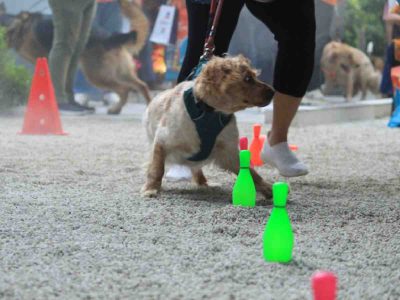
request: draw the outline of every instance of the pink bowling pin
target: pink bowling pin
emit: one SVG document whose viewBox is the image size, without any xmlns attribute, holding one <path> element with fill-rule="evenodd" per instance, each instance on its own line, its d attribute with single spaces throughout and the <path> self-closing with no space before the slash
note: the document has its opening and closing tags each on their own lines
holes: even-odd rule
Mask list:
<svg viewBox="0 0 400 300">
<path fill-rule="evenodd" d="M 241 137 L 239 141 L 239 149 L 242 150 L 248 150 L 248 138 L 246 137 Z"/>
<path fill-rule="evenodd" d="M 334 273 L 328 272 L 319 271 L 315 273 L 314 273 L 312 277 L 312 287 L 314 295 L 314 300 L 335 300 L 336 298 L 337 279 Z"/>
</svg>

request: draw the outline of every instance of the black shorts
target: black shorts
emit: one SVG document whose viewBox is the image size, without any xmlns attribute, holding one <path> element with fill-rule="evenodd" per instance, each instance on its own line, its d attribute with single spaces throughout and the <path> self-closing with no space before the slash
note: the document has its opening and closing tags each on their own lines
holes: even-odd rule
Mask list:
<svg viewBox="0 0 400 300">
<path fill-rule="evenodd" d="M 251 13 L 268 27 L 274 35 L 275 39 L 278 43 L 278 52 L 275 66 L 273 87 L 279 92 L 296 97 L 303 97 L 305 93 L 311 77 L 314 65 L 315 39 L 315 15 L 314 0 L 302 0 L 298 1 L 288 0 L 276 0 L 271 3 L 262 3 L 251 0 L 225 0 L 219 25 L 217 29 L 215 40 L 215 55 L 221 55 L 227 52 L 231 38 L 236 27 L 241 9 L 245 3 Z M 207 30 L 209 11 L 209 5 L 195 3 L 191 0 L 186 0 L 189 20 L 189 27 L 188 46 L 182 68 L 178 78 L 178 82 L 183 81 L 197 64 L 202 52 Z"/>
</svg>

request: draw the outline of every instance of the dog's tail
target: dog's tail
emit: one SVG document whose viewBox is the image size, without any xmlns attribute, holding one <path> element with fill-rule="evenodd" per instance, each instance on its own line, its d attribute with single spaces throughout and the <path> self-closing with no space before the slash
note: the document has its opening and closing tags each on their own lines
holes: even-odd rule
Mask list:
<svg viewBox="0 0 400 300">
<path fill-rule="evenodd" d="M 133 55 L 137 55 L 144 46 L 147 40 L 149 32 L 149 22 L 143 11 L 139 5 L 133 0 L 119 0 L 121 8 L 122 14 L 129 20 L 130 24 L 130 30 L 136 32 L 136 37 L 135 42 L 130 44 L 129 50 Z"/>
<path fill-rule="evenodd" d="M 384 66 L 384 62 L 382 58 L 373 56 L 371 57 L 371 61 L 374 67 L 375 71 L 379 72 L 381 75 L 383 72 Z"/>
<path fill-rule="evenodd" d="M 134 31 L 132 31 L 128 33 L 121 33 L 113 35 L 102 41 L 102 43 L 106 49 L 110 49 L 119 47 L 122 45 L 126 45 L 129 49 L 129 45 L 133 45 L 136 43 L 137 37 L 137 33 Z"/>
</svg>

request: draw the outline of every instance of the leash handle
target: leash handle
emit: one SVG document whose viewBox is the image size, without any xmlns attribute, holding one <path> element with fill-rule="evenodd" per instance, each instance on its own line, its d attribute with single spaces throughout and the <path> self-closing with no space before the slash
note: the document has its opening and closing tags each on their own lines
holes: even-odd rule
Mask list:
<svg viewBox="0 0 400 300">
<path fill-rule="evenodd" d="M 213 54 L 215 49 L 215 45 L 214 41 L 217 27 L 218 27 L 219 22 L 222 10 L 222 5 L 223 7 L 224 0 L 212 0 L 210 7 L 209 19 L 209 23 L 208 27 L 209 29 L 208 36 L 206 39 L 203 52 L 201 59 L 206 59 L 206 60 L 210 59 Z"/>
</svg>

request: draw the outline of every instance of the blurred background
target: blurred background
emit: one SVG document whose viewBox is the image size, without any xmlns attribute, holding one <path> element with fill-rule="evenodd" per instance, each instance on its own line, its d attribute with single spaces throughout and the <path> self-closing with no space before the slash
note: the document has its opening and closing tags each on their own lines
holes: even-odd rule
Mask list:
<svg viewBox="0 0 400 300">
<path fill-rule="evenodd" d="M 325 78 L 321 68 L 321 59 L 324 47 L 331 41 L 339 41 L 347 44 L 364 52 L 373 64 L 378 58 L 383 66 L 387 44 L 391 41 L 390 29 L 383 19 L 384 13 L 387 2 L 380 0 L 315 0 L 317 23 L 317 46 L 313 76 L 309 86 L 309 91 L 320 90 L 324 83 Z M 137 61 L 139 77 L 146 82 L 151 90 L 162 90 L 174 84 L 184 55 L 187 30 L 185 0 L 136 0 L 141 6 L 150 23 L 150 34 L 153 29 L 161 5 L 174 6 L 176 16 L 169 41 L 163 44 L 152 42 L 149 33 L 149 40 L 135 60 Z M 5 35 L 14 17 L 23 12 L 38 13 L 50 18 L 51 13 L 47 0 L 4 0 L 1 9 L 1 23 L 4 27 L 0 32 L 1 45 L 0 52 L 1 67 L 5 70 L 0 80 L 3 94 L 10 95 L 1 99 L 2 107 L 12 106 L 26 101 L 32 69 L 32 64 L 22 57 L 20 50 L 6 42 Z M 272 34 L 244 8 L 241 14 L 239 23 L 229 50 L 230 55 L 241 53 L 250 58 L 254 66 L 261 70 L 260 79 L 271 83 L 273 74 L 275 56 L 277 51 L 275 42 Z M 110 32 L 128 32 L 130 28 L 128 20 L 123 18 L 118 8 L 118 1 L 106 0 L 100 0 L 95 23 L 111 23 Z M 81 86 L 81 81 L 85 81 L 83 74 L 78 74 L 75 90 L 78 98 L 82 98 L 82 101 L 95 100 L 104 100 L 106 91 L 100 91 L 88 83 Z M 333 94 L 341 95 L 345 93 L 342 87 L 329 91 Z M 107 6 L 103 10 L 102 5 Z"/>
</svg>

